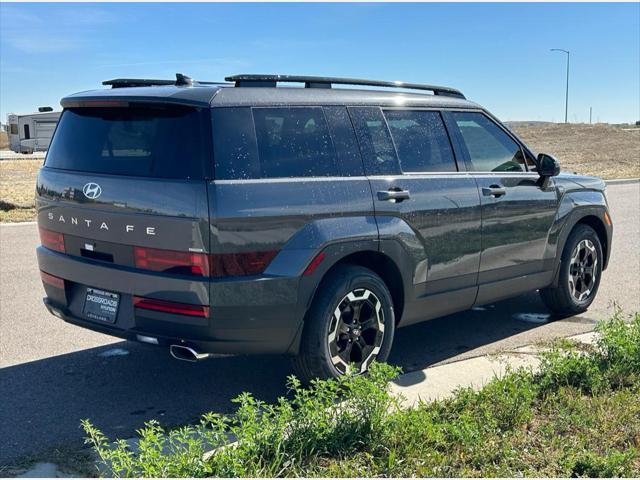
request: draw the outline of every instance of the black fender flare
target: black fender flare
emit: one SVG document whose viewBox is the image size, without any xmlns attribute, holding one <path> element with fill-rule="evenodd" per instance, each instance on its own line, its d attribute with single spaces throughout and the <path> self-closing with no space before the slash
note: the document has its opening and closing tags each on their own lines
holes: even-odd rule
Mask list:
<svg viewBox="0 0 640 480">
<path fill-rule="evenodd" d="M 561 230 L 558 239 L 557 253 L 552 285 L 557 287 L 559 276 L 562 256 L 568 237 L 578 223 L 581 223 L 586 217 L 596 217 L 606 233 L 606 237 L 603 247 L 605 251 L 603 262 L 603 270 L 607 268 L 608 262 L 610 256 L 612 235 L 612 227 L 607 225 L 604 219 L 605 213 L 609 213 L 605 202 L 601 205 L 579 206 L 574 208 L 568 213 Z"/>
</svg>

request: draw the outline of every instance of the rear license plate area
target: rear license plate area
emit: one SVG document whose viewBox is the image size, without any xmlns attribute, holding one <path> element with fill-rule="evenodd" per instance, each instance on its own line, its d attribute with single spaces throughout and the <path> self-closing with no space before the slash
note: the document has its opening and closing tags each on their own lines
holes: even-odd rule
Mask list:
<svg viewBox="0 0 640 480">
<path fill-rule="evenodd" d="M 88 319 L 108 323 L 115 323 L 119 306 L 120 294 L 93 288 L 87 288 L 85 298 L 83 310 L 83 316 Z"/>
</svg>

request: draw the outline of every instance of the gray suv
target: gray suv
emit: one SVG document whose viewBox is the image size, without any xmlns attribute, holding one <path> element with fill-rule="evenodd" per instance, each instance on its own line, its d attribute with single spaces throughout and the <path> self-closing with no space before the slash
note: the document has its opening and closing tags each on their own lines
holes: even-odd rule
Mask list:
<svg viewBox="0 0 640 480">
<path fill-rule="evenodd" d="M 123 338 L 168 347 L 177 359 L 196 361 L 217 353 L 290 353 L 302 379 L 336 377 L 350 370 L 364 372 L 373 360 L 386 360 L 397 328 L 539 289 L 545 304 L 558 316 L 586 311 L 595 296 L 611 251 L 612 227 L 601 179 L 561 173 L 554 157 L 535 154 L 493 116 L 452 87 L 337 78 L 242 74 L 225 79 L 230 83 L 197 82 L 179 73 L 176 80 L 119 79 L 103 82 L 112 88 L 74 94 L 62 99 L 63 112 L 37 183 L 38 222 L 42 245 L 36 249 L 49 311 L 67 322 Z"/>
</svg>

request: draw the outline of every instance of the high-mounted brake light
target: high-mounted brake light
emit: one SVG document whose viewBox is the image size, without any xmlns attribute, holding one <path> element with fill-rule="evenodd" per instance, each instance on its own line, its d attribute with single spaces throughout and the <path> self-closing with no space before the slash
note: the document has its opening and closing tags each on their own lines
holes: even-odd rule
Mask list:
<svg viewBox="0 0 640 480">
<path fill-rule="evenodd" d="M 44 247 L 60 252 L 65 253 L 64 239 L 64 235 L 58 232 L 54 232 L 43 228 L 39 228 L 39 232 L 41 243 Z"/>
<path fill-rule="evenodd" d="M 43 271 L 40 271 L 42 281 L 47 284 L 60 289 L 64 289 L 65 287 L 64 279 L 55 276 L 47 273 Z"/>
<path fill-rule="evenodd" d="M 209 317 L 209 307 L 205 306 L 187 304 L 176 302 L 172 302 L 142 297 L 134 296 L 133 299 L 133 304 L 135 308 L 162 312 L 167 313 L 186 315 L 190 316 L 205 317 Z"/>
<path fill-rule="evenodd" d="M 135 267 L 156 271 L 181 274 L 208 277 L 210 272 L 208 259 L 207 255 L 203 253 L 183 252 L 148 248 L 138 247 L 134 247 L 134 251 Z"/>
<path fill-rule="evenodd" d="M 65 108 L 93 108 L 91 107 L 100 108 L 121 108 L 129 106 L 129 102 L 125 101 L 117 100 L 80 100 L 76 101 L 69 101 L 65 103 Z"/>
</svg>

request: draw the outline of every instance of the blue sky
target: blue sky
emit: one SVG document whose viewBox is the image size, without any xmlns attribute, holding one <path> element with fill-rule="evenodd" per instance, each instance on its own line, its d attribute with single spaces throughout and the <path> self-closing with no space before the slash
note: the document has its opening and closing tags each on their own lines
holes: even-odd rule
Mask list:
<svg viewBox="0 0 640 480">
<path fill-rule="evenodd" d="M 172 78 L 176 71 L 204 80 L 220 80 L 226 75 L 236 73 L 285 73 L 363 77 L 449 85 L 461 89 L 469 98 L 484 105 L 503 120 L 564 120 L 565 55 L 548 51 L 551 47 L 571 50 L 570 121 L 588 121 L 589 107 L 593 106 L 593 121 L 634 122 L 640 118 L 640 4 L 162 4 L 1 4 L 0 9 L 0 113 L 3 123 L 8 112 L 29 112 L 42 105 L 58 106 L 59 99 L 67 93 L 100 87 L 101 80 L 118 77 Z"/>
</svg>

